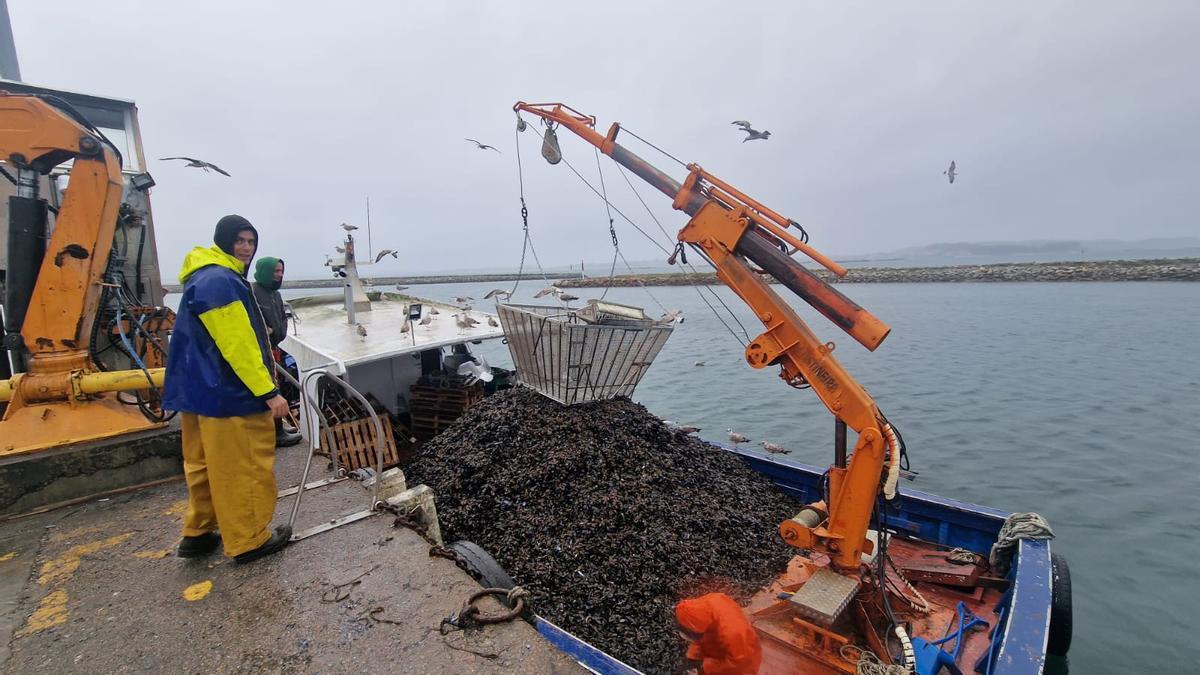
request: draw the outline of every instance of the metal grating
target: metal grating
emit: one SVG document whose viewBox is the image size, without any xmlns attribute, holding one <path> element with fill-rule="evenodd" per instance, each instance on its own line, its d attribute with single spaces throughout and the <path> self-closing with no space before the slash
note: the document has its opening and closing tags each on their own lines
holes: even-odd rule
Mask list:
<svg viewBox="0 0 1200 675">
<path fill-rule="evenodd" d="M 673 331 L 673 324 L 660 325 L 648 319 L 590 323 L 580 318 L 575 311 L 561 307 L 507 304 L 498 306 L 498 313 L 519 378 L 523 384 L 554 400 L 567 405 L 622 396 L 630 396 Z"/>
</svg>

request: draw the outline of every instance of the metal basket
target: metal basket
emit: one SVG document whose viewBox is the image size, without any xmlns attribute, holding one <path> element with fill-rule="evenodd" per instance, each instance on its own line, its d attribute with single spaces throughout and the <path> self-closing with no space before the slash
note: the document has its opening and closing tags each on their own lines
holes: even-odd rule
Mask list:
<svg viewBox="0 0 1200 675">
<path fill-rule="evenodd" d="M 631 319 L 625 316 L 611 317 L 593 313 L 587 321 L 579 315 L 584 310 L 571 310 L 561 307 L 505 304 L 498 306 L 498 313 L 519 378 L 523 384 L 554 400 L 567 405 L 622 396 L 630 396 L 672 332 L 674 324 L 660 325 L 650 319 Z"/>
</svg>

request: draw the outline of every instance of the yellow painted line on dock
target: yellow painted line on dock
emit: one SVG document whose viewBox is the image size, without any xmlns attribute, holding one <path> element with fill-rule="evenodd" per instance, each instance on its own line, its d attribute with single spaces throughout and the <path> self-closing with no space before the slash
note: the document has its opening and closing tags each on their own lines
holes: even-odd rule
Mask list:
<svg viewBox="0 0 1200 675">
<path fill-rule="evenodd" d="M 163 515 L 168 516 L 177 516 L 182 517 L 187 509 L 188 503 L 187 499 L 176 501 L 176 502 L 163 512 Z"/>
<path fill-rule="evenodd" d="M 182 594 L 183 598 L 188 601 L 196 601 L 201 600 L 209 594 L 213 586 L 212 580 L 206 580 L 185 588 Z"/>
<path fill-rule="evenodd" d="M 19 636 L 26 636 L 65 623 L 68 616 L 67 604 L 68 596 L 66 590 L 60 589 L 48 594 L 42 599 L 37 608 L 26 621 L 26 625 L 16 634 Z"/>
<path fill-rule="evenodd" d="M 43 563 L 38 579 L 39 584 L 44 585 L 54 582 L 62 582 L 70 578 L 78 568 L 84 556 L 96 553 L 101 550 L 119 545 L 130 537 L 133 533 L 126 533 L 93 542 L 72 547 L 58 557 Z"/>
<path fill-rule="evenodd" d="M 164 550 L 150 551 L 141 551 L 134 553 L 135 557 L 146 559 L 162 559 L 169 555 L 172 551 L 172 549 L 162 549 Z"/>
<path fill-rule="evenodd" d="M 19 553 L 15 552 L 10 552 L 0 555 L 0 562 L 6 562 L 16 557 Z"/>
</svg>

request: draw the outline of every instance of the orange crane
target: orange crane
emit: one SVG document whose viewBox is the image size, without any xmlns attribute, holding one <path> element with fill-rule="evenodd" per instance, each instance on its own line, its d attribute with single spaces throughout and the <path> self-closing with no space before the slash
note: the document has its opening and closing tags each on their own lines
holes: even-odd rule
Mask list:
<svg viewBox="0 0 1200 675">
<path fill-rule="evenodd" d="M 674 208 L 692 217 L 676 235 L 680 246 L 687 244 L 701 251 L 714 264 L 718 277 L 752 308 L 766 330 L 747 345 L 744 358 L 756 369 L 778 364 L 782 380 L 795 387 L 810 386 L 837 421 L 837 453 L 829 474 L 827 499 L 810 505 L 780 526 L 782 538 L 795 547 L 827 553 L 834 568 L 844 575 L 857 576 L 863 554 L 872 554 L 875 543 L 866 537 L 878 495 L 893 496 L 900 467 L 900 442 L 869 394 L 834 357 L 834 343 L 821 341 L 797 314 L 752 267 L 752 263 L 790 289 L 871 351 L 879 346 L 891 329 L 796 261 L 788 253 L 802 252 L 841 278 L 847 271 L 790 231 L 799 225 L 692 163 L 682 184 L 616 142 L 622 127 L 615 122 L 604 136 L 596 131 L 596 120 L 561 103 L 517 103 L 513 110 L 541 117 L 549 127 L 543 153 L 553 164 L 559 157 L 554 127 L 567 128 L 672 199 Z M 844 428 L 853 429 L 859 437 L 847 462 Z"/>
<path fill-rule="evenodd" d="M 89 341 L 98 312 L 106 268 L 122 201 L 123 184 L 119 156 L 86 121 L 38 96 L 0 92 L 0 156 L 17 170 L 18 200 L 31 207 L 9 210 L 27 214 L 45 203 L 37 198 L 38 178 L 69 159 L 73 160 L 68 188 L 38 272 L 19 335 L 9 335 L 27 356 L 27 371 L 0 382 L 0 402 L 7 404 L 0 425 L 0 455 L 28 452 L 61 445 L 86 441 L 161 426 L 146 419 L 137 408 L 119 403 L 114 392 L 151 389 L 162 385 L 162 368 L 100 372 L 89 352 Z"/>
</svg>

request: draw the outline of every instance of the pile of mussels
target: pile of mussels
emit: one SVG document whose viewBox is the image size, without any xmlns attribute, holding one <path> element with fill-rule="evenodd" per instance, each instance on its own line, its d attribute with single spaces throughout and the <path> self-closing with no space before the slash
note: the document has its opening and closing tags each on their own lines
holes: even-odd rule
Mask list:
<svg viewBox="0 0 1200 675">
<path fill-rule="evenodd" d="M 566 407 L 523 388 L 494 394 L 467 411 L 455 424 L 424 446 L 405 469 L 410 484 L 424 483 L 433 488 L 446 541 L 471 540 L 492 554 L 515 581 L 532 591 L 535 612 L 629 664 L 646 672 L 677 672 L 683 668 L 684 645 L 675 632 L 673 606 L 679 599 L 719 589 L 743 601 L 783 571 L 794 552 L 778 535 L 778 523 L 794 514 L 798 505 L 734 455 L 671 428 L 639 405 L 623 398 Z"/>
</svg>

